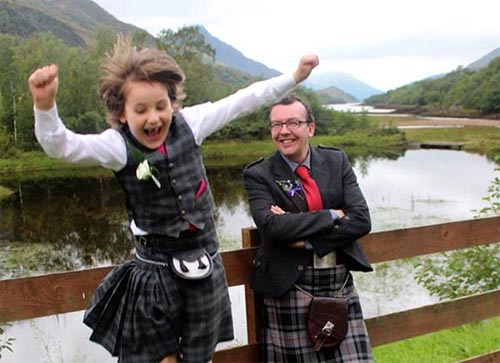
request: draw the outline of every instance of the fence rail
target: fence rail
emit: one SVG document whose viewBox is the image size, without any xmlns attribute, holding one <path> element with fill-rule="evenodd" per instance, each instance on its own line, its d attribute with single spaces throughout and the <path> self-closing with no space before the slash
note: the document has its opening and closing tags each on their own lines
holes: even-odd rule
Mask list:
<svg viewBox="0 0 500 363">
<path fill-rule="evenodd" d="M 0 281 L 0 323 L 71 312 L 85 309 L 97 285 L 112 267 L 99 268 Z M 500 242 L 500 216 L 479 219 L 373 233 L 363 238 L 360 242 L 370 261 L 374 263 L 400 259 Z M 500 289 L 484 293 L 396 313 L 371 318 L 366 321 L 373 347 L 472 322 L 500 316 Z M 251 271 L 253 258 L 260 242 L 257 229 L 247 228 L 242 230 L 243 249 L 222 253 L 229 286 L 246 285 Z M 246 297 L 248 344 L 216 352 L 213 362 L 258 362 L 259 303 L 254 298 L 252 291 L 246 286 Z M 465 363 L 497 362 L 500 351 L 461 361 Z"/>
</svg>

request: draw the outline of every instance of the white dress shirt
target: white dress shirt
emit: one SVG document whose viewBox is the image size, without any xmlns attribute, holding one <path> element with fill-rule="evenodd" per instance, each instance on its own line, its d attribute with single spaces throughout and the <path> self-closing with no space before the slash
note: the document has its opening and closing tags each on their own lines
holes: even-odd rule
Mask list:
<svg viewBox="0 0 500 363">
<path fill-rule="evenodd" d="M 52 109 L 43 112 L 34 107 L 35 121 L 35 135 L 44 150 L 49 156 L 75 163 L 100 166 L 115 171 L 122 169 L 127 164 L 127 151 L 124 139 L 116 129 L 108 129 L 99 134 L 78 134 L 67 129 L 58 115 L 56 104 Z M 290 74 L 278 76 L 264 81 L 257 82 L 227 97 L 215 102 L 211 102 L 184 108 L 179 111 L 191 129 L 197 144 L 201 146 L 202 142 L 209 136 L 220 129 L 232 120 L 255 111 L 262 107 L 278 100 L 284 96 L 296 86 L 295 78 Z M 135 235 L 143 235 L 147 233 L 136 226 L 132 219 L 130 228 Z"/>
</svg>

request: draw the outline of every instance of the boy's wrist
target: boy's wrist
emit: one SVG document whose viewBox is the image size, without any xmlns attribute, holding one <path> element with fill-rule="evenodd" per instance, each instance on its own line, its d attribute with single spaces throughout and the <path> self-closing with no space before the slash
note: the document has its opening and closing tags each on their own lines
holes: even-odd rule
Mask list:
<svg viewBox="0 0 500 363">
<path fill-rule="evenodd" d="M 48 111 L 55 107 L 55 100 L 51 100 L 53 101 L 41 102 L 39 101 L 34 103 L 34 108 L 35 106 L 36 110 L 43 111 Z"/>
</svg>

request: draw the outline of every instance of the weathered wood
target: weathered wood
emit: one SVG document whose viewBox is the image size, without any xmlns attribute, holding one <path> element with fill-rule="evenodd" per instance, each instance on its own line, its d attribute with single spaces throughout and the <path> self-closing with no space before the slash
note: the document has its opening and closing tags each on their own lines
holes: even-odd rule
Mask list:
<svg viewBox="0 0 500 363">
<path fill-rule="evenodd" d="M 242 244 L 243 248 L 247 248 L 256 247 L 260 245 L 261 244 L 260 235 L 257 228 L 255 227 L 249 227 L 247 228 L 243 228 L 241 232 L 242 240 Z"/>
<path fill-rule="evenodd" d="M 247 333 L 248 344 L 254 344 L 260 340 L 261 304 L 251 288 L 246 283 L 245 288 L 245 303 L 246 311 Z M 260 245 L 260 236 L 257 229 L 253 228 L 245 228 L 241 230 L 242 244 L 243 248 L 251 248 Z M 254 252 L 256 252 L 256 248 L 254 248 Z M 249 275 L 248 274 L 247 280 L 248 282 Z"/>
<path fill-rule="evenodd" d="M 259 357 L 260 355 L 260 347 L 258 343 L 252 343 L 254 344 L 249 344 L 219 351 L 215 352 L 213 360 L 214 363 L 256 363 L 261 361 Z"/>
<path fill-rule="evenodd" d="M 86 308 L 95 289 L 104 276 L 113 268 L 111 267 L 50 274 L 39 276 L 5 280 L 0 280 L 0 323 L 4 322 L 27 319 L 82 310 Z M 222 252 L 223 263 L 227 272 L 227 278 L 229 286 L 243 285 L 247 283 L 256 250 L 252 249 Z"/>
<path fill-rule="evenodd" d="M 500 350 L 499 350 L 483 355 L 473 357 L 468 359 L 462 360 L 455 363 L 496 363 L 500 362 Z"/>
<path fill-rule="evenodd" d="M 4 322 L 27 319 L 81 310 L 85 309 L 97 285 L 111 269 L 111 267 L 93 269 L 53 274 L 0 281 L 0 323 Z"/>
<path fill-rule="evenodd" d="M 109 271 L 111 267 L 71 272 L 51 274 L 40 276 L 0 281 L 0 322 L 12 321 L 80 310 L 85 309 L 89 298 L 104 275 Z M 372 263 L 416 256 L 436 252 L 496 242 L 500 241 L 500 217 L 494 217 L 474 220 L 374 233 L 362 238 L 361 243 Z M 222 253 L 223 259 L 227 274 L 229 286 L 247 284 L 257 247 L 252 248 Z M 258 244 L 259 236 L 258 232 L 254 227 L 242 230 L 243 245 L 250 246 Z M 259 331 L 257 326 L 250 327 L 255 332 Z"/>
<path fill-rule="evenodd" d="M 418 227 L 406 228 L 372 233 L 360 239 L 360 243 L 370 262 L 374 263 L 400 259 L 453 250 L 500 242 L 500 216 L 447 223 Z M 245 228 L 242 233 L 243 241 L 250 240 L 245 247 L 254 247 L 260 245 L 260 236 L 256 228 Z"/>
<path fill-rule="evenodd" d="M 367 319 L 366 323 L 372 345 L 377 346 L 382 345 L 409 338 L 469 323 L 483 320 L 500 315 L 500 289 L 475 295 L 464 297 L 441 303 L 426 306 L 419 308 Z"/>
<path fill-rule="evenodd" d="M 0 323 L 70 312 L 85 309 L 97 285 L 112 267 L 101 268 L 0 281 Z M 374 263 L 500 242 L 500 216 L 480 219 L 374 233 L 365 237 L 360 241 L 370 261 Z M 500 315 L 500 290 L 480 294 L 420 308 L 368 319 L 367 325 L 373 346 L 376 346 Z M 258 342 L 260 305 L 247 285 L 252 268 L 252 263 L 260 241 L 258 230 L 254 228 L 242 229 L 242 237 L 244 249 L 222 253 L 229 286 L 245 285 L 249 344 L 217 352 L 213 362 L 258 362 L 259 348 Z M 499 361 L 499 351 L 462 361 L 462 363 L 487 363 Z"/>
<path fill-rule="evenodd" d="M 380 232 L 370 234 L 360 240 L 363 249 L 372 263 L 401 259 L 434 253 L 459 249 L 500 242 L 500 216 L 494 217 L 448 223 Z"/>
<path fill-rule="evenodd" d="M 253 260 L 255 257 L 256 249 L 239 249 L 241 250 L 230 251 L 221 253 L 226 273 L 228 284 L 230 286 L 235 286 L 247 284 L 252 268 L 253 264 Z"/>
</svg>

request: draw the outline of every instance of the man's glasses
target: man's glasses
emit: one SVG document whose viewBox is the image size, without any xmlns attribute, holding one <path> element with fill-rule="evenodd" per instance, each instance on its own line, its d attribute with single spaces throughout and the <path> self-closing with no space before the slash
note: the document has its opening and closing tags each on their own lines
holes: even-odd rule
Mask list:
<svg viewBox="0 0 500 363">
<path fill-rule="evenodd" d="M 278 130 L 282 128 L 283 126 L 287 126 L 288 129 L 298 129 L 301 125 L 302 124 L 306 123 L 310 123 L 310 121 L 290 120 L 284 122 L 280 121 L 272 121 L 270 125 L 272 131 L 273 130 Z"/>
</svg>

